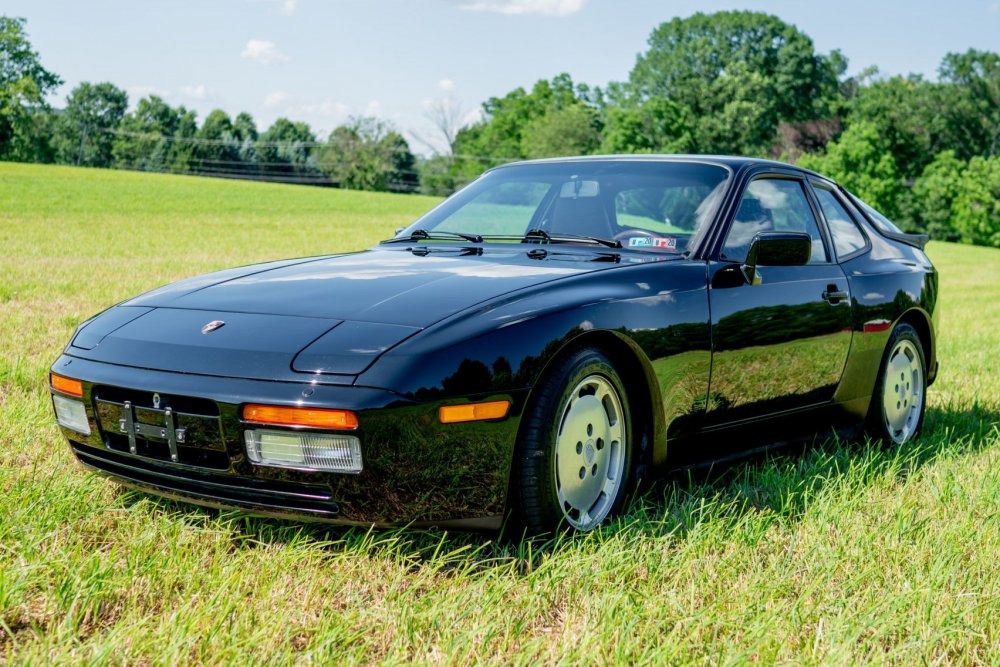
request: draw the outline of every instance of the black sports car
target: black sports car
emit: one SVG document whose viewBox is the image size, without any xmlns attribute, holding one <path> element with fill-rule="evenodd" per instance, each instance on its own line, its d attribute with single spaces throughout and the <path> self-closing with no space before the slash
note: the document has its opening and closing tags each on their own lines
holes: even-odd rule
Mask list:
<svg viewBox="0 0 1000 667">
<path fill-rule="evenodd" d="M 509 512 L 531 530 L 590 530 L 617 511 L 638 481 L 668 469 L 730 457 L 823 431 L 863 425 L 872 436 L 900 444 L 916 436 L 923 419 L 926 389 L 936 376 L 935 327 L 938 276 L 922 249 L 927 238 L 904 234 L 877 212 L 826 177 L 778 162 L 732 157 L 643 156 L 543 160 L 496 167 L 386 242 L 357 253 L 281 261 L 227 270 L 165 286 L 114 306 L 83 324 L 51 369 L 52 400 L 58 421 L 80 463 L 136 488 L 194 503 L 347 523 L 497 527 Z"/>
</svg>

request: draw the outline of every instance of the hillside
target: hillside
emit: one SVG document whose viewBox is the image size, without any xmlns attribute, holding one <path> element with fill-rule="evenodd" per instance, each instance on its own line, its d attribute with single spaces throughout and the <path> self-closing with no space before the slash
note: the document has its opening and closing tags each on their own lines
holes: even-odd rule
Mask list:
<svg viewBox="0 0 1000 667">
<path fill-rule="evenodd" d="M 413 220 L 438 200 L 430 198 L 148 174 L 0 163 L 0 623 L 0 662 L 170 664 L 241 662 L 248 654 L 261 663 L 471 662 L 688 663 L 793 663 L 999 664 L 1000 652 L 1000 250 L 933 242 L 928 248 L 941 273 L 940 379 L 930 390 L 925 433 L 905 449 L 829 441 L 801 452 L 752 461 L 709 475 L 667 481 L 636 502 L 622 519 L 586 537 L 497 545 L 488 536 L 409 531 L 372 532 L 249 518 L 236 513 L 214 513 L 125 490 L 76 466 L 54 424 L 46 387 L 46 370 L 80 320 L 147 287 L 208 270 L 269 259 L 363 248 Z"/>
</svg>

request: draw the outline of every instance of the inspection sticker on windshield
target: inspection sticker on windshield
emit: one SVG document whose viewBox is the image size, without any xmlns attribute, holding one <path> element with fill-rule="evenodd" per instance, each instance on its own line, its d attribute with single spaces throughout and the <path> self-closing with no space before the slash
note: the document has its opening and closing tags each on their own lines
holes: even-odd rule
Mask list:
<svg viewBox="0 0 1000 667">
<path fill-rule="evenodd" d="M 648 247 L 652 246 L 652 239 L 649 237 L 630 237 L 628 242 L 629 247 Z"/>
<path fill-rule="evenodd" d="M 677 238 L 654 238 L 653 241 L 653 247 L 660 248 L 675 250 L 677 246 Z"/>
</svg>

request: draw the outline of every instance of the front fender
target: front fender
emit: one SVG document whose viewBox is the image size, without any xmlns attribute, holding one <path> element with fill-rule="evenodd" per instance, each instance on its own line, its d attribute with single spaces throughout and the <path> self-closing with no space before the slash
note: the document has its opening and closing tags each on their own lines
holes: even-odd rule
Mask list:
<svg viewBox="0 0 1000 667">
<path fill-rule="evenodd" d="M 695 422 L 705 408 L 710 370 L 710 335 L 705 263 L 687 261 L 635 266 L 581 277 L 558 287 L 534 289 L 443 321 L 391 350 L 356 380 L 356 385 L 386 388 L 417 401 L 478 397 L 532 389 L 551 362 L 572 345 L 603 333 L 620 342 L 634 357 L 643 377 L 623 379 L 642 382 L 649 393 L 653 422 L 660 425 L 654 438 L 654 459 L 663 459 L 667 437 Z"/>
</svg>

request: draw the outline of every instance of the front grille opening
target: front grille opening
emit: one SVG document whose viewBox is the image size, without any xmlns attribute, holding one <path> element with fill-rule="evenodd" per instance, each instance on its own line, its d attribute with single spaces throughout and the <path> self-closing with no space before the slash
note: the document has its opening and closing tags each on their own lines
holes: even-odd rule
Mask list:
<svg viewBox="0 0 1000 667">
<path fill-rule="evenodd" d="M 227 470 L 229 466 L 229 458 L 226 452 L 177 444 L 178 459 L 177 463 L 199 467 L 221 470 Z M 136 436 L 136 455 L 139 456 L 169 463 L 173 463 L 170 456 L 168 443 L 149 440 Z M 105 432 L 105 443 L 108 448 L 126 454 L 130 454 L 128 435 Z"/>
<path fill-rule="evenodd" d="M 210 417 L 219 417 L 218 405 L 212 400 L 166 394 L 160 394 L 160 409 L 170 407 L 176 412 L 182 412 L 194 415 Z M 98 385 L 94 387 L 93 394 L 96 399 L 118 403 L 130 401 L 133 406 L 141 408 L 154 408 L 154 393 L 109 386 Z"/>
</svg>

